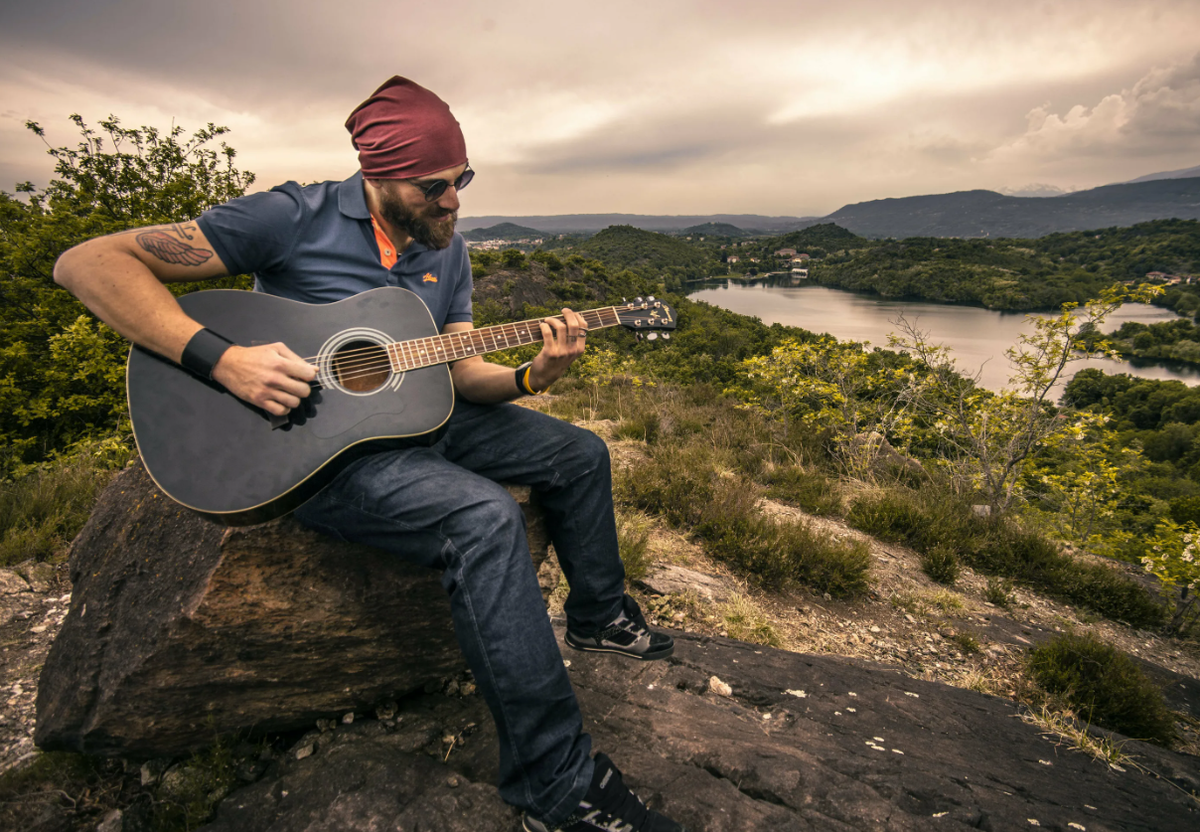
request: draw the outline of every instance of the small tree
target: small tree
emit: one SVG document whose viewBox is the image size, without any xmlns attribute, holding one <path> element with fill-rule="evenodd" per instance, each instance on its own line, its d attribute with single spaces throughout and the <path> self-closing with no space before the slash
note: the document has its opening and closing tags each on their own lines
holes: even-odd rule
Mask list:
<svg viewBox="0 0 1200 832">
<path fill-rule="evenodd" d="M 1147 301 L 1156 291 L 1146 286 L 1133 291 L 1119 285 L 1103 292 L 1100 299 L 1079 310 L 1077 303 L 1064 304 L 1060 314 L 1048 317 L 1029 317 L 1034 333 L 1020 335 L 1019 344 L 1005 352 L 1014 369 L 1009 388 L 997 395 L 978 386 L 978 374 L 971 379 L 960 374 L 948 349 L 930 342 L 929 335 L 901 316 L 896 322 L 902 334 L 889 336 L 890 344 L 913 355 L 929 371 L 913 382 L 903 397 L 931 423 L 944 447 L 943 464 L 950 469 L 958 483 L 980 494 L 995 512 L 1004 513 L 1022 496 L 1018 491 L 1032 454 L 1073 422 L 1055 408 L 1050 395 L 1070 363 L 1095 355 L 1113 355 L 1110 344 L 1096 337 L 1104 320 L 1126 300 Z"/>
<path fill-rule="evenodd" d="M 1166 518 L 1157 526 L 1155 535 L 1147 538 L 1147 545 L 1141 563 L 1146 572 L 1158 578 L 1173 608 L 1173 616 L 1168 628 L 1171 632 L 1182 633 L 1200 620 L 1200 609 L 1197 605 L 1197 594 L 1200 590 L 1200 530 L 1194 522 L 1180 524 Z"/>
<path fill-rule="evenodd" d="M 912 374 L 905 369 L 872 367 L 872 355 L 865 344 L 850 342 L 841 343 L 826 335 L 808 343 L 787 339 L 768 355 L 751 357 L 742 362 L 744 382 L 730 391 L 752 408 L 781 419 L 785 426 L 794 421 L 815 432 L 829 431 L 832 441 L 831 453 L 851 476 L 867 477 L 884 448 L 884 437 L 903 446 L 912 422 L 909 404 L 895 392 L 904 388 Z"/>
</svg>

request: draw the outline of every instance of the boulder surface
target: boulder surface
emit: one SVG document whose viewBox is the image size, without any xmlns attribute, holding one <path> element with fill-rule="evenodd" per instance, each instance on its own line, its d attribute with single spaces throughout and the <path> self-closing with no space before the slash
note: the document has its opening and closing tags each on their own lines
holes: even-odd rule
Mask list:
<svg viewBox="0 0 1200 832">
<path fill-rule="evenodd" d="M 73 543 L 70 559 L 71 605 L 39 678 L 35 741 L 40 748 L 151 757 L 181 753 L 208 745 L 216 735 L 286 731 L 310 725 L 317 717 L 345 713 L 405 694 L 462 669 L 464 663 L 453 634 L 449 604 L 435 571 L 413 566 L 382 551 L 337 541 L 307 530 L 291 518 L 230 530 L 193 514 L 162 495 L 138 463 L 120 474 L 103 494 L 87 525 Z M 545 536 L 536 521 L 530 524 L 535 560 L 546 556 Z"/>
</svg>

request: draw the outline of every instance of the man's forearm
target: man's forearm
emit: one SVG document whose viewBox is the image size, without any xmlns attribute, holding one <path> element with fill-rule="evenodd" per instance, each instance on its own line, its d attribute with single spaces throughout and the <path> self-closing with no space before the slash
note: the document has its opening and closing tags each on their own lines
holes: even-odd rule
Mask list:
<svg viewBox="0 0 1200 832">
<path fill-rule="evenodd" d="M 133 255 L 98 240 L 77 247 L 64 254 L 55 265 L 54 279 L 74 295 L 98 317 L 126 338 L 177 362 L 188 341 L 202 327 L 183 312 L 175 298 L 146 265 Z"/>
<path fill-rule="evenodd" d="M 516 384 L 514 369 L 488 362 L 479 357 L 458 362 L 452 369 L 452 376 L 456 392 L 471 402 L 478 404 L 490 404 L 510 401 L 522 395 Z"/>
</svg>

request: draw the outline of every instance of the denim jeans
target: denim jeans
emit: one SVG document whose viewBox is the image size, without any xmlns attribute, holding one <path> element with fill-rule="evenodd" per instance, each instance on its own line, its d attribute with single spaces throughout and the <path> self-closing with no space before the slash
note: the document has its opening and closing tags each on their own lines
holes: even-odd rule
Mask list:
<svg viewBox="0 0 1200 832">
<path fill-rule="evenodd" d="M 295 512 L 302 523 L 336 537 L 384 549 L 410 561 L 440 570 L 451 604 L 456 637 L 497 724 L 500 750 L 500 796 L 551 825 L 562 821 L 582 800 L 591 781 L 590 737 L 583 732 L 581 715 L 544 605 L 529 552 L 523 513 L 498 481 L 529 485 L 539 496 L 558 558 L 571 589 L 565 607 L 570 626 L 586 632 L 603 628 L 620 614 L 625 574 L 618 553 L 607 446 L 594 434 L 543 414 L 509 404 L 482 406 L 459 399 L 443 436 L 432 446 L 383 451 L 350 464 L 328 487 Z"/>
</svg>

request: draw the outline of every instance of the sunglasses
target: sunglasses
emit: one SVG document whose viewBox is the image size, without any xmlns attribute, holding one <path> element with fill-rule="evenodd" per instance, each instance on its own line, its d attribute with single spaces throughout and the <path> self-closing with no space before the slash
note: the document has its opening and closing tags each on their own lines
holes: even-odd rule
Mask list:
<svg viewBox="0 0 1200 832">
<path fill-rule="evenodd" d="M 413 180 L 406 180 L 423 193 L 426 201 L 431 202 L 435 201 L 441 197 L 451 185 L 458 191 L 465 189 L 473 179 L 475 173 L 470 167 L 468 163 L 463 173 L 458 176 L 452 183 L 442 179 L 437 179 L 426 185 Z"/>
</svg>

